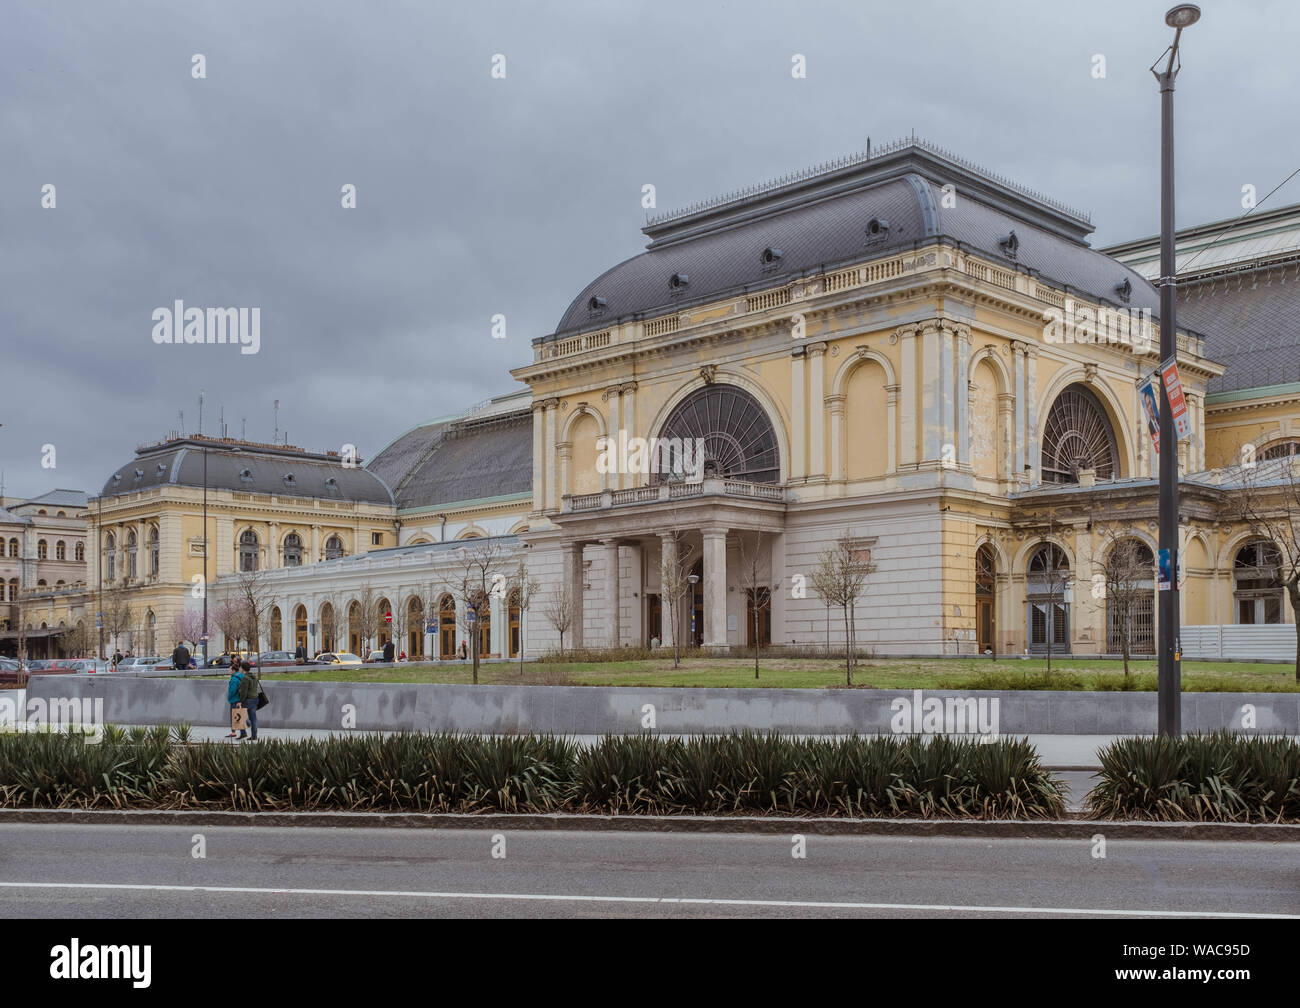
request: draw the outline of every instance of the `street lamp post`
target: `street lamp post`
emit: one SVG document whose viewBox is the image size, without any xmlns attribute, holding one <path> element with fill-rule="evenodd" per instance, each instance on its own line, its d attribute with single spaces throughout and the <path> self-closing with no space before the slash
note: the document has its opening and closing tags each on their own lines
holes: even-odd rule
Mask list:
<svg viewBox="0 0 1300 1008">
<path fill-rule="evenodd" d="M 1173 737 L 1181 735 L 1181 682 L 1179 642 L 1178 539 L 1179 528 L 1178 443 L 1166 383 L 1161 381 L 1159 480 L 1159 548 L 1168 559 L 1168 583 L 1159 585 L 1158 703 L 1158 734 Z M 1160 360 L 1161 370 L 1176 359 L 1174 147 L 1173 102 L 1175 80 L 1181 65 L 1178 50 L 1181 31 L 1200 20 L 1200 8 L 1189 3 L 1171 8 L 1165 15 L 1165 23 L 1176 30 L 1174 40 L 1167 51 L 1169 57 L 1163 70 L 1158 69 L 1159 59 L 1151 69 L 1158 82 L 1161 99 L 1161 195 Z"/>
</svg>

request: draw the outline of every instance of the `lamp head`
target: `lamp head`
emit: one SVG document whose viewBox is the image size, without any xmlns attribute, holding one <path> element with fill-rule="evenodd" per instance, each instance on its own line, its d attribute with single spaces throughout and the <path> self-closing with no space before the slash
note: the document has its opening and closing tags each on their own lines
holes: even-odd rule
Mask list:
<svg viewBox="0 0 1300 1008">
<path fill-rule="evenodd" d="M 1180 30 L 1190 26 L 1198 21 L 1201 15 L 1200 8 L 1193 4 L 1181 4 L 1170 9 L 1165 16 L 1165 23 L 1169 26 Z"/>
</svg>

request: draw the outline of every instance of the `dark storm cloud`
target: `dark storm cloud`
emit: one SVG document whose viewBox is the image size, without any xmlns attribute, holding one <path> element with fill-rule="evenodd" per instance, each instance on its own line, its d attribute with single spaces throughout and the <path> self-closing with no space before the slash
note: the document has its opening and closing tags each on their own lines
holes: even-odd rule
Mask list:
<svg viewBox="0 0 1300 1008">
<path fill-rule="evenodd" d="M 367 456 L 413 424 L 517 387 L 506 371 L 531 359 L 528 340 L 551 332 L 570 300 L 592 277 L 643 247 L 641 185 L 655 184 L 660 211 L 775 176 L 910 132 L 1093 214 L 1096 245 L 1154 233 L 1158 225 L 1158 100 L 1148 68 L 1169 40 L 1161 3 L 1029 4 L 698 3 L 24 3 L 7 3 L 0 43 L 0 278 L 1 458 L 7 493 L 33 495 L 55 485 L 95 490 L 137 445 L 196 422 L 198 389 L 207 388 L 207 431 L 222 405 L 232 432 L 270 440 L 274 399 L 292 442 L 319 449 L 354 441 Z M 1179 222 L 1186 224 L 1238 215 L 1244 183 L 1264 193 L 1300 163 L 1294 132 L 1280 121 L 1297 86 L 1290 50 L 1300 19 L 1287 4 L 1204 4 L 1204 21 L 1187 33 L 1179 93 Z M 262 352 L 250 357 L 229 346 L 155 346 L 150 337 L 152 311 L 182 297 L 188 306 L 260 306 Z M 339 207 L 342 184 L 358 186 L 358 209 Z M 42 444 L 57 445 L 57 471 L 40 468 Z M 43 184 L 57 185 L 58 209 L 39 208 Z M 207 57 L 207 80 L 190 78 L 191 54 Z M 508 339 L 490 339 L 490 318 L 506 315 Z M 807 57 L 807 80 L 790 77 L 792 54 Z M 492 54 L 506 55 L 506 80 L 490 78 Z M 1106 57 L 1106 79 L 1091 76 L 1094 53 Z M 1300 201 L 1295 182 L 1269 205 Z"/>
</svg>

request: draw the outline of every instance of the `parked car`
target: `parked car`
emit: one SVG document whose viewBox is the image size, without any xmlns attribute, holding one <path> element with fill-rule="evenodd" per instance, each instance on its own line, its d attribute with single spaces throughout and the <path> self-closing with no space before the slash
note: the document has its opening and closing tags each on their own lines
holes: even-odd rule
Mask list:
<svg viewBox="0 0 1300 1008">
<path fill-rule="evenodd" d="M 251 664 L 257 664 L 257 655 L 250 656 L 250 652 L 244 650 L 240 651 L 225 652 L 209 659 L 206 667 L 213 668 L 229 668 L 233 657 L 242 660 L 249 659 Z"/>
<path fill-rule="evenodd" d="M 117 669 L 118 673 L 129 672 L 136 672 L 154 668 L 160 665 L 170 663 L 170 658 L 156 656 L 135 656 L 123 659 L 118 664 Z"/>
<path fill-rule="evenodd" d="M 344 652 L 339 653 L 323 653 L 316 658 L 315 664 L 338 665 L 359 665 L 363 664 L 363 660 L 357 655 Z"/>
<path fill-rule="evenodd" d="M 268 651 L 257 655 L 256 664 L 260 667 L 274 667 L 297 666 L 297 658 L 293 652 L 285 651 Z"/>
<path fill-rule="evenodd" d="M 366 663 L 379 663 L 385 661 L 383 650 L 375 650 L 370 652 L 368 656 L 364 661 Z"/>
<path fill-rule="evenodd" d="M 26 682 L 27 672 L 17 659 L 0 658 L 0 683 L 13 683 L 21 687 Z"/>
<path fill-rule="evenodd" d="M 72 663 L 77 674 L 92 674 L 96 673 L 103 674 L 111 672 L 112 667 L 110 662 L 96 659 L 78 659 Z"/>
</svg>

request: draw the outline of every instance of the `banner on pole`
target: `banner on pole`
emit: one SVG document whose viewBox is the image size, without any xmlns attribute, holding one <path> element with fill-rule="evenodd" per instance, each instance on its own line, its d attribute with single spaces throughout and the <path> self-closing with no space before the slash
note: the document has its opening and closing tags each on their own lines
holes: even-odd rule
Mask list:
<svg viewBox="0 0 1300 1008">
<path fill-rule="evenodd" d="M 1160 440 L 1159 408 L 1154 379 L 1141 384 L 1140 395 L 1154 449 L 1157 455 L 1159 454 Z"/>
<path fill-rule="evenodd" d="M 1176 363 L 1173 359 L 1162 364 L 1161 371 L 1178 440 L 1184 440 L 1191 437 L 1191 423 Z"/>
</svg>

